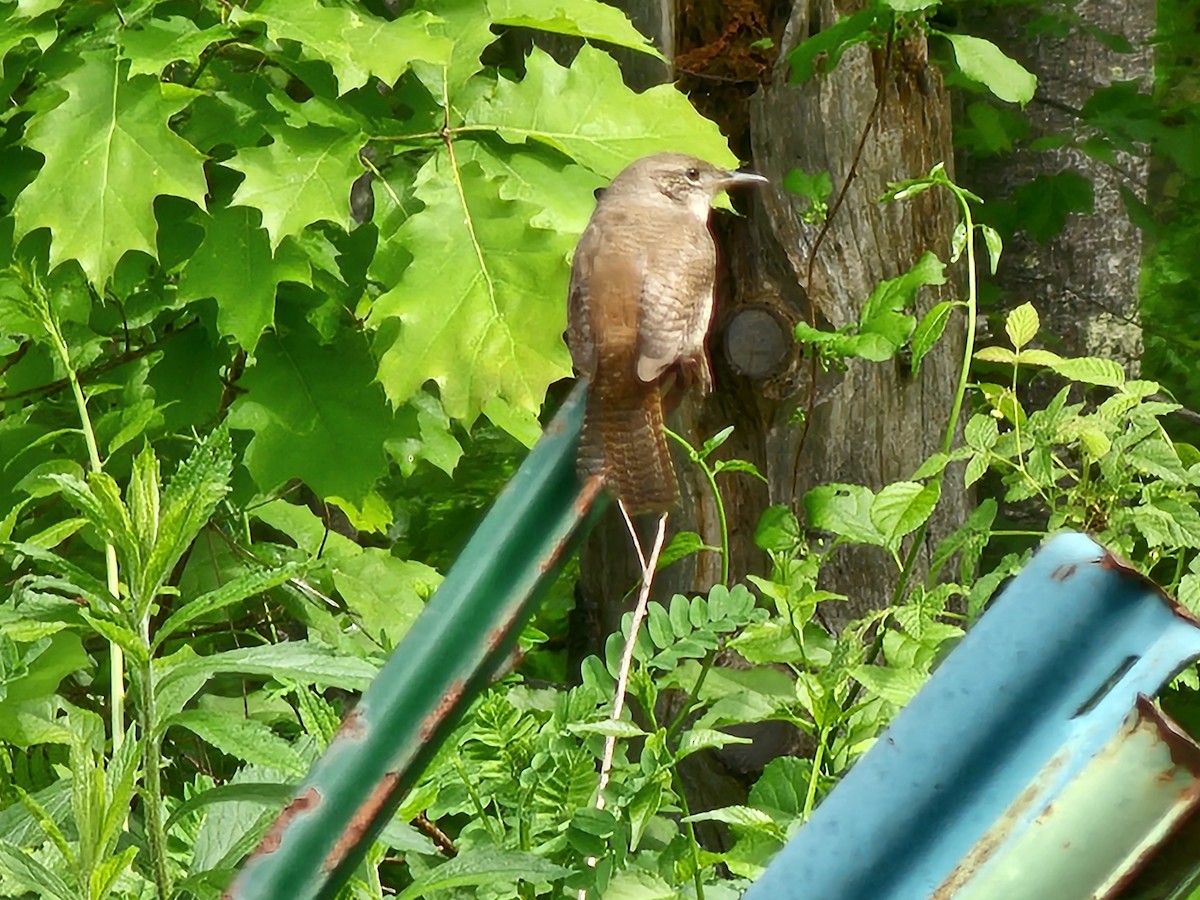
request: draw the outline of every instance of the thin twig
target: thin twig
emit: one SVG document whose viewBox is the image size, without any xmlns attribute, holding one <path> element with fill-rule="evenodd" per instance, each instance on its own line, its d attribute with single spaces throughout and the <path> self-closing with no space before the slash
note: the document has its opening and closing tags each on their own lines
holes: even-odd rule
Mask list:
<svg viewBox="0 0 1200 900">
<path fill-rule="evenodd" d="M 642 569 L 641 589 L 635 606 L 619 669 L 612 711 L 610 717 L 611 721 L 619 721 L 623 713 L 636 640 L 648 607 L 649 596 L 658 560 L 664 545 L 668 513 L 664 512 L 660 515 L 654 544 L 648 559 L 644 552 L 630 516 L 623 502 L 617 501 L 627 526 Z M 616 736 L 609 734 L 606 738 L 602 757 L 595 806 L 598 811 L 604 809 L 605 803 L 603 793 L 609 781 L 615 756 Z M 587 864 L 593 868 L 597 863 L 596 857 L 587 857 Z M 578 894 L 579 900 L 585 900 L 587 894 L 586 889 L 581 889 Z"/>
</svg>

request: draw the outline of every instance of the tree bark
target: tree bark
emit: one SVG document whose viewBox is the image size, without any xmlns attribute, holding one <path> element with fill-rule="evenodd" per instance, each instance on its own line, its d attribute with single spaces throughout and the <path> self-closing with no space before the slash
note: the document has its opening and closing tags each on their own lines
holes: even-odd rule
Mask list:
<svg viewBox="0 0 1200 900">
<path fill-rule="evenodd" d="M 1131 220 L 1121 193 L 1125 189 L 1144 202 L 1149 174 L 1149 157 L 1118 153 L 1110 164 L 1098 161 L 1073 145 L 1036 152 L 1020 146 L 1015 152 L 978 160 L 965 156 L 962 162 L 970 182 L 987 201 L 1009 198 L 1014 190 L 1042 175 L 1076 171 L 1094 184 L 1094 212 L 1071 214 L 1062 232 L 1047 243 L 1040 243 L 1023 230 L 1010 237 L 994 283 L 1002 290 L 1001 307 L 1012 308 L 1029 300 L 1040 311 L 1046 345 L 1064 355 L 1097 355 L 1120 361 L 1131 375 L 1137 375 L 1142 349 L 1138 292 L 1142 246 L 1142 234 Z M 1077 114 L 1095 91 L 1118 81 L 1137 81 L 1144 90 L 1152 87 L 1152 42 L 1156 5 L 1148 0 L 1082 0 L 1072 8 L 1078 19 L 1064 35 L 1047 30 L 1032 34 L 1028 24 L 1035 10 L 1011 7 L 967 24 L 971 33 L 987 36 L 1038 76 L 1037 94 L 1025 111 L 1030 126 L 1027 141 L 1063 135 L 1087 138 Z M 1102 42 L 1096 32 L 1126 37 L 1134 52 L 1119 53 Z"/>
</svg>

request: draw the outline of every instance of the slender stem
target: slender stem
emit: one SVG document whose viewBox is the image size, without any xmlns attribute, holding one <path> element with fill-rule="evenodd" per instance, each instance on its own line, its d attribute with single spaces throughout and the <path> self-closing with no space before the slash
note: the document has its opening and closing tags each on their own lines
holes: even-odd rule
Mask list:
<svg viewBox="0 0 1200 900">
<path fill-rule="evenodd" d="M 48 298 L 39 283 L 32 286 L 42 306 L 44 327 L 66 372 L 75 401 L 88 454 L 90 470 L 99 473 L 102 469 L 102 463 L 95 434 L 87 407 L 87 401 L 75 368 L 72 363 L 68 346 L 61 332 Z M 124 706 L 126 697 L 123 650 L 114 642 L 110 642 L 110 724 L 114 751 L 120 746 L 125 734 Z M 119 597 L 119 570 L 115 546 L 106 542 L 104 547 L 106 575 L 106 585 L 110 594 L 115 598 Z"/>
<path fill-rule="evenodd" d="M 623 712 L 628 688 L 629 675 L 632 668 L 634 650 L 641 623 L 646 614 L 656 566 L 665 540 L 668 514 L 664 512 L 660 515 L 654 545 L 648 557 L 643 551 L 630 517 L 622 502 L 618 500 L 639 560 L 643 562 L 641 587 L 624 647 L 615 689 L 613 707 L 610 717 L 611 721 L 619 721 Z M 605 740 L 594 808 L 601 810 L 605 808 L 604 791 L 608 785 L 615 756 L 616 736 L 610 735 Z M 588 867 L 595 867 L 597 860 L 594 856 L 586 859 Z M 578 900 L 585 900 L 587 894 L 586 889 L 579 889 Z"/>
<path fill-rule="evenodd" d="M 697 900 L 704 900 L 705 896 L 702 877 L 702 866 L 700 858 L 700 849 L 693 822 L 685 821 L 685 826 L 690 840 L 693 866 L 693 881 Z M 690 819 L 690 808 L 686 798 L 686 792 L 677 768 L 672 766 L 672 782 L 680 804 L 684 819 Z"/>
<path fill-rule="evenodd" d="M 160 740 L 156 732 L 156 706 L 152 662 L 148 656 L 146 661 L 140 668 L 141 683 L 140 687 L 139 722 L 144 743 L 143 769 L 144 779 L 143 797 L 146 832 L 157 891 L 161 900 L 168 900 L 171 896 L 171 882 L 167 862 L 167 853 L 160 774 L 162 763 Z M 143 639 L 148 647 L 148 618 L 142 622 Z"/>
<path fill-rule="evenodd" d="M 727 518 L 722 498 L 717 486 L 714 472 L 705 460 L 701 460 L 701 466 L 712 492 L 717 516 L 721 542 L 721 567 L 720 584 L 728 586 L 730 562 L 730 548 Z"/>
<path fill-rule="evenodd" d="M 803 812 L 803 820 L 808 821 L 815 806 L 816 794 L 823 759 L 826 749 L 827 739 L 829 735 L 829 729 L 822 727 L 812 763 Z"/>
</svg>

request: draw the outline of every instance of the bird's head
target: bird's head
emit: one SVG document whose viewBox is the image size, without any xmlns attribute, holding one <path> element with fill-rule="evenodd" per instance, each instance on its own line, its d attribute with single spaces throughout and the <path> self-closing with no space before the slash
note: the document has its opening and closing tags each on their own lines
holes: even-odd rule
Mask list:
<svg viewBox="0 0 1200 900">
<path fill-rule="evenodd" d="M 712 202 L 721 191 L 744 185 L 765 183 L 767 179 L 753 172 L 724 170 L 689 155 L 677 153 L 662 153 L 642 158 L 629 165 L 614 180 L 608 191 L 620 194 L 637 193 L 648 199 L 653 199 L 685 206 L 700 218 L 707 218 Z"/>
</svg>

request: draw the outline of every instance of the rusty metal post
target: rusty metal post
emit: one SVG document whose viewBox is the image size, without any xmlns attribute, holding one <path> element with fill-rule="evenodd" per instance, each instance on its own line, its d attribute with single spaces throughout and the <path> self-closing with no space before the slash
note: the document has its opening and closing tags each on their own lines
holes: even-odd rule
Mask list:
<svg viewBox="0 0 1200 900">
<path fill-rule="evenodd" d="M 334 897 L 453 724 L 455 716 L 488 683 L 586 526 L 590 511 L 599 512 L 596 481 L 582 486 L 575 473 L 575 460 L 584 407 L 583 391 L 577 387 L 489 512 L 400 646 L 393 654 L 225 894 L 231 900 L 305 900 Z"/>
</svg>

